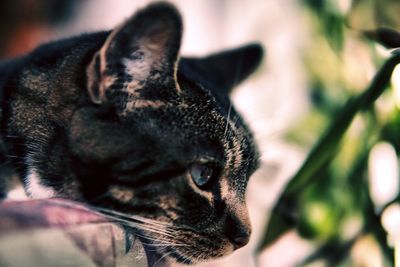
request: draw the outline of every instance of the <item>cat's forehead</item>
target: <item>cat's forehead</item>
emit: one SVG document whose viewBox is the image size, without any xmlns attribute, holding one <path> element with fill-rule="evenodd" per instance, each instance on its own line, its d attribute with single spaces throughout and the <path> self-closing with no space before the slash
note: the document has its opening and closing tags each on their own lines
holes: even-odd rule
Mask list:
<svg viewBox="0 0 400 267">
<path fill-rule="evenodd" d="M 152 140 L 154 145 L 158 148 L 162 147 L 165 153 L 172 152 L 171 160 L 185 160 L 190 161 L 205 158 L 213 159 L 227 165 L 231 171 L 246 173 L 248 166 L 253 164 L 257 157 L 257 153 L 251 133 L 246 127 L 242 118 L 229 103 L 226 111 L 219 101 L 204 87 L 181 83 L 184 93 L 178 94 L 181 99 L 158 106 L 149 104 L 145 107 L 132 109 L 129 113 L 123 115 L 125 126 L 131 128 L 133 135 L 137 135 L 137 125 L 141 124 L 141 134 Z M 159 100 L 143 99 L 141 101 L 148 103 Z M 182 157 L 182 159 L 173 158 L 174 156 Z"/>
</svg>

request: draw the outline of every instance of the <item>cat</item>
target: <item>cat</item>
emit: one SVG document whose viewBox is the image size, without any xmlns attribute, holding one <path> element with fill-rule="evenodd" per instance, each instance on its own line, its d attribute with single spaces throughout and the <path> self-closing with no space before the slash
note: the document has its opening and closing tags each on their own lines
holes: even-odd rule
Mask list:
<svg viewBox="0 0 400 267">
<path fill-rule="evenodd" d="M 199 58 L 179 56 L 182 32 L 182 19 L 176 8 L 168 3 L 158 2 L 141 9 L 114 30 L 83 35 L 43 45 L 31 53 L 0 65 L 1 131 L 1 159 L 13 168 L 20 178 L 29 197 L 34 198 L 61 197 L 85 203 L 128 226 L 136 229 L 142 238 L 157 248 L 156 254 L 184 264 L 192 264 L 226 255 L 248 243 L 251 230 L 245 199 L 245 191 L 249 178 L 258 166 L 258 151 L 251 132 L 228 98 L 232 88 L 255 71 L 262 59 L 263 51 L 260 45 L 253 44 Z M 3 184 L 7 177 L 5 170 L 0 174 Z"/>
</svg>

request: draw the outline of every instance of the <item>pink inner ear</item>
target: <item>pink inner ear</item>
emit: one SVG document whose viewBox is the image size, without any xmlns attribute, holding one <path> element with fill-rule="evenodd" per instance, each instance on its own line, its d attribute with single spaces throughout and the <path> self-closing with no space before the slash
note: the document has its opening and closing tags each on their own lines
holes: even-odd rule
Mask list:
<svg viewBox="0 0 400 267">
<path fill-rule="evenodd" d="M 177 84 L 174 80 L 176 72 L 176 63 L 180 46 L 182 31 L 182 21 L 179 12 L 171 5 L 167 3 L 155 3 L 141 10 L 135 14 L 125 22 L 111 32 L 101 48 L 95 55 L 87 68 L 88 93 L 93 103 L 98 104 L 104 103 L 109 95 L 106 91 L 111 89 L 125 92 L 124 96 L 124 100 L 135 100 L 139 99 L 138 90 L 143 88 L 150 83 L 154 85 L 148 87 L 156 88 L 161 86 L 170 87 L 171 82 Z M 112 93 L 111 95 L 121 95 Z M 142 101 L 140 106 L 144 106 Z"/>
<path fill-rule="evenodd" d="M 101 103 L 104 98 L 104 90 L 101 90 L 100 83 L 100 81 L 101 77 L 99 77 L 100 71 L 101 70 L 97 69 L 96 63 L 99 59 L 99 55 L 100 54 L 96 53 L 86 70 L 87 80 L 87 87 L 89 95 L 93 103 L 97 104 L 101 104 Z"/>
<path fill-rule="evenodd" d="M 156 29 L 151 29 L 149 33 L 141 38 L 133 41 L 137 43 L 135 51 L 129 51 L 124 57 L 115 59 L 116 61 L 120 60 L 126 68 L 125 73 L 129 75 L 132 79 L 129 83 L 124 83 L 119 90 L 127 91 L 131 97 L 136 97 L 136 91 L 144 86 L 148 80 L 158 80 L 162 79 L 161 73 L 172 67 L 166 63 L 167 44 L 169 36 L 171 32 L 168 28 L 165 30 L 165 26 L 155 25 Z M 118 47 L 118 37 L 119 31 L 123 31 L 123 26 L 112 32 L 99 52 L 96 53 L 87 69 L 88 85 L 89 94 L 93 103 L 100 104 L 106 100 L 106 92 L 114 83 L 118 78 L 117 76 L 120 70 L 115 70 L 113 75 L 113 70 L 107 70 L 110 66 L 107 61 L 107 58 L 112 57 L 114 47 Z M 169 75 L 172 76 L 174 71 Z"/>
</svg>

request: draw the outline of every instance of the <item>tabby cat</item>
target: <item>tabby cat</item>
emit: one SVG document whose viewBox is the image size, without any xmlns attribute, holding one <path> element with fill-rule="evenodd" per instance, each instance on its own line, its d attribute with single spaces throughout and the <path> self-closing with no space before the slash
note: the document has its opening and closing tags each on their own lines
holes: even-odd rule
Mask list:
<svg viewBox="0 0 400 267">
<path fill-rule="evenodd" d="M 247 244 L 251 230 L 245 200 L 245 191 L 248 179 L 258 166 L 257 150 L 251 133 L 231 104 L 228 95 L 232 87 L 252 73 L 259 64 L 262 57 L 261 46 L 254 44 L 201 58 L 180 58 L 178 54 L 182 35 L 182 22 L 178 11 L 168 3 L 154 3 L 139 11 L 124 23 L 112 31 L 89 34 L 44 45 L 27 55 L 0 65 L 1 119 L 1 179 L 4 184 L 8 176 L 7 166 L 11 166 L 20 178 L 29 197 L 34 198 L 62 197 L 86 203 L 128 226 L 135 228 L 146 241 L 157 248 L 156 254 L 182 263 L 191 264 L 225 255 Z"/>
</svg>

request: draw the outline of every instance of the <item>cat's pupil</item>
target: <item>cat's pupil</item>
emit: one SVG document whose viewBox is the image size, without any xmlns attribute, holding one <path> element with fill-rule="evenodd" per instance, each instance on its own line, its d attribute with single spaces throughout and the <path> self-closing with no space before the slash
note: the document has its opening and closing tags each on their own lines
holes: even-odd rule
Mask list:
<svg viewBox="0 0 400 267">
<path fill-rule="evenodd" d="M 191 166 L 190 173 L 193 179 L 197 186 L 201 187 L 206 185 L 211 179 L 213 175 L 213 168 L 205 164 L 194 164 Z"/>
</svg>

